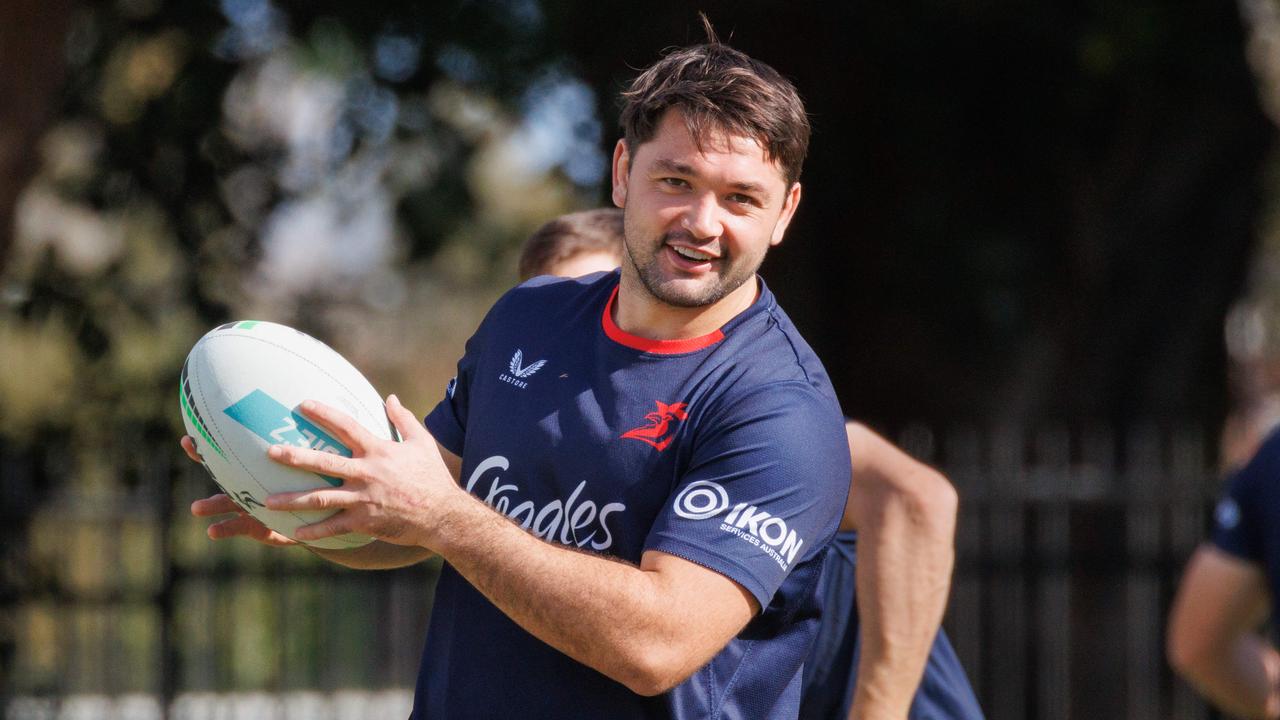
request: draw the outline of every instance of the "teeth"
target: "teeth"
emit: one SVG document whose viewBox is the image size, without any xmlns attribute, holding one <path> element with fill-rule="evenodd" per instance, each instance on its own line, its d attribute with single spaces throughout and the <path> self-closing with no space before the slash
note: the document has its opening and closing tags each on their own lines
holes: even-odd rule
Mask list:
<svg viewBox="0 0 1280 720">
<path fill-rule="evenodd" d="M 714 259 L 713 255 L 695 249 L 678 246 L 671 246 L 675 252 L 688 259 L 701 262 Z"/>
</svg>

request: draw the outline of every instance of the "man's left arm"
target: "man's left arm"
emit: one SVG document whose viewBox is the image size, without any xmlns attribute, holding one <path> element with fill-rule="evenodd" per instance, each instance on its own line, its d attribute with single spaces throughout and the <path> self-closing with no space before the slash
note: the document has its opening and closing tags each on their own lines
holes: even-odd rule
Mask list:
<svg viewBox="0 0 1280 720">
<path fill-rule="evenodd" d="M 348 416 L 317 403 L 306 402 L 299 408 L 354 451 L 351 458 L 280 445 L 269 449 L 271 458 L 295 467 L 345 479 L 342 487 L 269 496 L 267 506 L 277 510 L 343 510 L 324 520 L 298 529 L 298 539 L 309 540 L 350 532 L 365 533 L 395 544 L 420 546 L 440 554 L 493 603 L 534 636 L 641 694 L 659 694 L 679 683 L 712 658 L 761 608 L 756 596 L 721 573 L 664 552 L 647 551 L 639 567 L 540 540 L 462 489 L 450 474 L 430 433 L 392 396 L 387 403 L 387 412 L 401 432 L 403 442 L 381 441 L 365 431 Z"/>
<path fill-rule="evenodd" d="M 861 645 L 855 693 L 849 720 L 905 718 L 918 687 L 945 611 L 954 561 L 954 536 L 958 498 L 950 483 L 939 472 L 914 459 L 863 425 L 851 422 L 846 427 L 852 464 L 851 487 L 840 530 L 857 530 L 856 589 Z"/>
</svg>

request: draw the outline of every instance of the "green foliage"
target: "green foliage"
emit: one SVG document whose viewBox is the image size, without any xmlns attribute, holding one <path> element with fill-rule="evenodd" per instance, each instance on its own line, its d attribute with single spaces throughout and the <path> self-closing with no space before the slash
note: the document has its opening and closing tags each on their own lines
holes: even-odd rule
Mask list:
<svg viewBox="0 0 1280 720">
<path fill-rule="evenodd" d="M 0 381 L 0 435 L 28 443 L 41 428 L 68 433 L 97 448 L 122 424 L 172 439 L 180 430 L 172 388 L 184 353 L 207 328 L 239 314 L 297 324 L 324 337 L 363 314 L 366 326 L 387 328 L 380 343 L 413 335 L 405 309 L 448 287 L 443 312 L 453 330 L 434 334 L 440 347 L 402 347 L 368 367 L 378 380 L 397 382 L 414 371 L 410 359 L 423 354 L 452 357 L 474 323 L 473 298 L 488 300 L 515 277 L 509 267 L 513 244 L 546 217 L 581 204 L 600 177 L 575 185 L 562 173 L 566 150 L 530 169 L 520 147 L 538 78 L 569 82 L 560 53 L 537 32 L 542 14 L 536 2 L 388 4 L 375 14 L 353 5 L 224 0 L 219 6 L 164 1 L 98 5 L 80 11 L 67 44 L 71 76 L 60 117 L 41 145 L 42 169 L 19 205 L 18 240 L 4 269 L 0 348 L 10 370 Z M 433 399 L 447 369 L 443 363 L 426 368 Z M 600 143 L 589 127 L 579 142 Z"/>
</svg>

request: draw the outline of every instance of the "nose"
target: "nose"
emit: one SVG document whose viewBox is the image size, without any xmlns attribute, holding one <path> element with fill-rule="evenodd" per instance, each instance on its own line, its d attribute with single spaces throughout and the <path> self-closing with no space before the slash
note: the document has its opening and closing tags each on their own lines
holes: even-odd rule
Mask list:
<svg viewBox="0 0 1280 720">
<path fill-rule="evenodd" d="M 722 234 L 722 224 L 719 216 L 720 210 L 719 204 L 713 193 L 702 193 L 692 201 L 682 220 L 682 227 L 697 239 L 706 239 L 718 237 Z"/>
</svg>

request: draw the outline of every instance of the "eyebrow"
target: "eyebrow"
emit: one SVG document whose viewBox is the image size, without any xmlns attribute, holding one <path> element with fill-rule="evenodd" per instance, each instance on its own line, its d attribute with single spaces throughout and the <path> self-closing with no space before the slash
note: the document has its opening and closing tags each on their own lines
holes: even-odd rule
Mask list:
<svg viewBox="0 0 1280 720">
<path fill-rule="evenodd" d="M 692 166 L 670 159 L 662 158 L 655 161 L 655 166 L 660 170 L 696 178 L 700 175 Z M 761 201 L 767 204 L 770 197 L 769 193 L 763 185 L 753 182 L 735 182 L 730 184 L 733 189 L 744 192 L 753 193 L 761 197 Z"/>
</svg>

